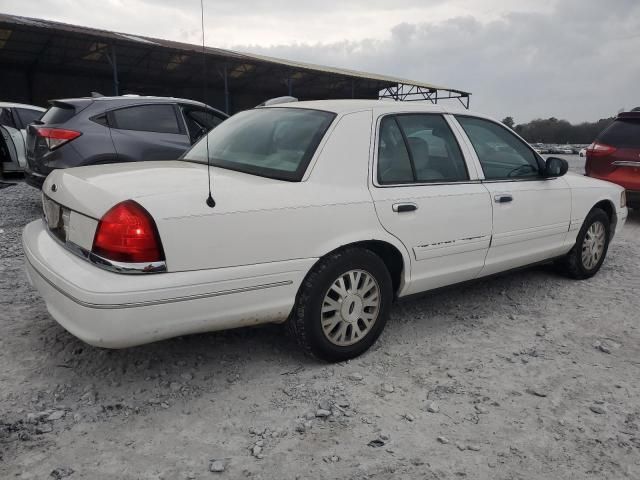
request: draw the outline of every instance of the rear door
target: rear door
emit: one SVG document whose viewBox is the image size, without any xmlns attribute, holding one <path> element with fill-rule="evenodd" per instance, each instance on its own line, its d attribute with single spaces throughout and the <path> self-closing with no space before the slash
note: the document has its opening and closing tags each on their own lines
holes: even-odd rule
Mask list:
<svg viewBox="0 0 640 480">
<path fill-rule="evenodd" d="M 444 114 L 412 114 L 385 115 L 378 119 L 373 177 L 371 192 L 379 219 L 384 228 L 403 242 L 412 255 L 411 284 L 404 293 L 411 294 L 474 278 L 481 272 L 490 243 L 492 206 L 487 190 L 479 180 L 474 166 L 467 163 L 463 154 L 467 147 L 459 143 Z"/>
<path fill-rule="evenodd" d="M 548 259 L 563 252 L 565 238 L 569 228 L 571 212 L 571 190 L 564 178 L 549 179 L 541 177 L 542 160 L 528 144 L 502 125 L 487 119 L 456 114 L 456 119 L 472 148 L 481 168 L 484 179 L 483 183 L 490 193 L 493 209 L 493 228 L 492 241 L 482 274 L 488 275 Z"/>
<path fill-rule="evenodd" d="M 114 145 L 119 161 L 165 160 L 170 159 L 177 159 L 191 144 L 183 123 L 179 120 L 177 107 L 172 104 L 165 104 L 156 103 L 149 104 L 129 106 L 113 110 L 108 113 L 108 121 Z"/>
</svg>

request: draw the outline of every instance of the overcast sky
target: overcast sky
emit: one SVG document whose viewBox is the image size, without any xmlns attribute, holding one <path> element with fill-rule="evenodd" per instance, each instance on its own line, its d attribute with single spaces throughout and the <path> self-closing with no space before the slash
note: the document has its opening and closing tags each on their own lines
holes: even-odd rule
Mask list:
<svg viewBox="0 0 640 480">
<path fill-rule="evenodd" d="M 535 118 L 555 116 L 575 122 L 611 116 L 620 109 L 640 106 L 640 0 L 392 0 L 204 0 L 207 45 L 249 51 L 290 59 L 388 74 L 472 91 L 472 108 L 500 118 L 510 115 L 519 123 Z M 200 42 L 200 0 L 32 0 L 26 1 L 0 0 L 0 12 L 48 19 L 86 26 L 195 43 Z"/>
</svg>

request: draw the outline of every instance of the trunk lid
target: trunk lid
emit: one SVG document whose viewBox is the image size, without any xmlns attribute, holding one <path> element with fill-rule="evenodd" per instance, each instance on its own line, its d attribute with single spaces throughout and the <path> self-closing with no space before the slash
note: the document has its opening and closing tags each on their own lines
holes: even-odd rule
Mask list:
<svg viewBox="0 0 640 480">
<path fill-rule="evenodd" d="M 53 171 L 44 183 L 43 193 L 61 205 L 95 219 L 100 219 L 109 208 L 122 201 L 132 199 L 143 205 L 157 219 L 205 214 L 213 212 L 205 203 L 207 195 L 207 165 L 180 161 L 151 161 L 119 164 L 108 164 Z M 215 214 L 254 208 L 257 204 L 265 208 L 272 204 L 276 205 L 280 186 L 291 183 L 213 167 L 211 171 L 213 196 L 216 201 Z"/>
</svg>

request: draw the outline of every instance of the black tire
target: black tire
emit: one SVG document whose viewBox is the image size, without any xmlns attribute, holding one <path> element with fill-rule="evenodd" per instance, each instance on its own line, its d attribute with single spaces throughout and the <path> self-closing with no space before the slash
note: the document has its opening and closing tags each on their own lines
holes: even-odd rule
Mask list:
<svg viewBox="0 0 640 480">
<path fill-rule="evenodd" d="M 600 208 L 594 208 L 587 216 L 577 236 L 576 243 L 569 253 L 563 258 L 556 262 L 557 267 L 562 274 L 574 279 L 586 279 L 595 275 L 600 269 L 606 257 L 611 236 L 611 220 L 607 214 Z M 598 262 L 591 268 L 587 268 L 583 263 L 582 255 L 583 245 L 589 229 L 596 222 L 603 223 L 605 230 L 605 242 L 602 254 Z"/>
<path fill-rule="evenodd" d="M 296 303 L 287 322 L 288 329 L 306 353 L 329 362 L 344 361 L 358 356 L 370 348 L 380 335 L 388 319 L 393 296 L 392 279 L 386 266 L 379 256 L 369 250 L 360 248 L 346 248 L 330 254 L 320 260 L 313 268 L 302 283 L 296 299 Z M 377 316 L 371 329 L 357 342 L 348 346 L 339 346 L 329 341 L 322 330 L 321 313 L 324 298 L 334 281 L 351 270 L 363 270 L 376 280 L 381 298 Z"/>
</svg>

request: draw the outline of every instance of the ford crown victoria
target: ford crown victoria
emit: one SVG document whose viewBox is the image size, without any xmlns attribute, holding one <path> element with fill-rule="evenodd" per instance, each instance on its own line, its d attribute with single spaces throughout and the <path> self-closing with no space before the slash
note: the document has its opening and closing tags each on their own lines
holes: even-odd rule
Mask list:
<svg viewBox="0 0 640 480">
<path fill-rule="evenodd" d="M 597 273 L 605 259 L 609 244 L 627 218 L 624 189 L 611 183 L 567 173 L 567 162 L 552 157 L 545 162 L 527 143 L 503 125 L 485 116 L 422 104 L 347 100 L 290 103 L 258 108 L 236 114 L 204 137 L 177 161 L 114 164 L 53 171 L 43 184 L 44 219 L 27 224 L 23 236 L 28 276 L 42 296 L 51 315 L 72 334 L 97 347 L 122 348 L 186 334 L 275 322 L 286 322 L 305 350 L 329 362 L 351 358 L 367 350 L 382 332 L 394 299 L 550 260 L 571 278 L 586 279 Z M 210 185 L 213 201 L 205 202 Z"/>
</svg>

